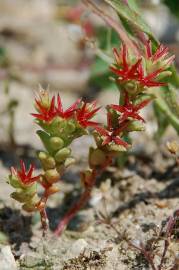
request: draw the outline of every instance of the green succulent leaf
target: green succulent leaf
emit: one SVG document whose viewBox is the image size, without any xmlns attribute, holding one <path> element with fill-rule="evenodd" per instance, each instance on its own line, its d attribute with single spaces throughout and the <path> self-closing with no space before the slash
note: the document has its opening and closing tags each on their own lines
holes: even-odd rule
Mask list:
<svg viewBox="0 0 179 270">
<path fill-rule="evenodd" d="M 50 138 L 52 137 L 45 132 L 41 130 L 39 130 L 38 129 L 37 134 L 40 138 L 43 144 L 46 149 L 50 154 L 53 153 L 53 149 L 50 144 Z"/>
</svg>

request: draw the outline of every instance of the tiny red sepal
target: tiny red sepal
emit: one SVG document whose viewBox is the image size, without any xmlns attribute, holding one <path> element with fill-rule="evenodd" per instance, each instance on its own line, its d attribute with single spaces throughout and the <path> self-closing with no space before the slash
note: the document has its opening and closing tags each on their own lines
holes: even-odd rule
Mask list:
<svg viewBox="0 0 179 270">
<path fill-rule="evenodd" d="M 94 127 L 99 126 L 99 123 L 91 121 L 90 120 L 96 113 L 96 112 L 100 110 L 100 107 L 97 107 L 96 109 L 96 101 L 91 102 L 93 103 L 88 103 L 84 102 L 81 108 L 77 109 L 76 114 L 76 119 L 79 124 L 83 127 L 85 128 L 89 126 Z"/>
<path fill-rule="evenodd" d="M 38 111 L 39 113 L 36 114 L 32 113 L 31 115 L 35 117 L 36 119 L 44 121 L 49 122 L 56 116 L 55 99 L 55 96 L 53 96 L 51 100 L 49 108 L 45 107 L 41 104 L 40 100 L 35 99 L 35 103 Z"/>
<path fill-rule="evenodd" d="M 59 116 L 65 119 L 70 119 L 68 118 L 74 117 L 74 114 L 78 107 L 81 101 L 81 99 L 79 99 L 71 105 L 68 109 L 64 110 L 62 104 L 60 96 L 58 94 L 57 99 L 57 105 L 56 107 L 55 100 L 55 96 L 52 97 L 49 107 L 44 107 L 42 104 L 40 98 L 39 100 L 35 99 L 35 102 L 38 113 L 32 113 L 31 115 L 35 117 L 36 119 L 47 122 L 48 123 L 52 121 L 55 117 Z"/>
<path fill-rule="evenodd" d="M 115 131 L 111 131 L 112 128 L 111 125 L 109 126 L 105 129 L 104 127 L 97 127 L 95 128 L 98 133 L 103 137 L 104 137 L 103 139 L 102 146 L 108 145 L 109 143 L 113 142 L 118 145 L 124 146 L 126 148 L 129 146 L 127 142 L 123 141 L 119 136 L 120 135 L 115 134 Z M 110 118 L 109 116 L 109 112 L 108 114 L 108 118 Z"/>
<path fill-rule="evenodd" d="M 119 119 L 120 123 L 123 122 L 129 118 L 129 117 L 138 120 L 140 120 L 144 122 L 146 121 L 138 114 L 138 111 L 145 107 L 150 101 L 150 99 L 143 101 L 140 103 L 136 105 L 132 104 L 132 101 L 131 103 L 127 94 L 126 92 L 125 97 L 124 105 L 117 105 L 111 104 L 109 107 L 116 111 L 120 112 L 121 113 L 121 117 Z"/>
<path fill-rule="evenodd" d="M 31 164 L 29 169 L 26 173 L 26 168 L 24 163 L 21 159 L 20 161 L 20 165 L 21 169 L 19 170 L 15 169 L 17 168 L 11 167 L 11 175 L 13 175 L 17 177 L 18 177 L 18 178 L 23 184 L 28 185 L 33 183 L 39 180 L 40 175 L 33 177 L 32 176 L 35 168 L 34 165 Z"/>
<path fill-rule="evenodd" d="M 71 105 L 68 109 L 64 111 L 63 108 L 60 96 L 58 93 L 57 100 L 56 115 L 57 116 L 59 116 L 65 119 L 67 119 L 71 117 L 77 109 L 78 106 L 81 101 L 81 99 L 79 99 Z"/>
</svg>

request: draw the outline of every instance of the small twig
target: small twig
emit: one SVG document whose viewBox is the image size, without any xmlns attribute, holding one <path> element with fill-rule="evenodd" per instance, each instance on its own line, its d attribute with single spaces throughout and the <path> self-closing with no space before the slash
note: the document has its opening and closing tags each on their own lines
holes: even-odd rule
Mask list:
<svg viewBox="0 0 179 270">
<path fill-rule="evenodd" d="M 147 261 L 150 265 L 152 269 L 153 270 L 158 270 L 155 265 L 154 262 L 153 258 L 150 253 L 151 252 L 148 252 L 145 248 L 141 242 L 140 245 L 141 246 L 138 246 L 134 244 L 130 241 L 127 241 L 127 242 L 129 245 L 130 246 L 136 249 L 142 253 Z"/>
</svg>

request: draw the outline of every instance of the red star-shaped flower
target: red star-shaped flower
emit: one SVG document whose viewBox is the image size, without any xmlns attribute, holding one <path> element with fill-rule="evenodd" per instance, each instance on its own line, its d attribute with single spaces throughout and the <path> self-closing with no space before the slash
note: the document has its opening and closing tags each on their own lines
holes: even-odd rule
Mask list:
<svg viewBox="0 0 179 270">
<path fill-rule="evenodd" d="M 87 126 L 95 127 L 99 125 L 99 123 L 92 121 L 89 120 L 95 115 L 98 110 L 99 112 L 100 107 L 97 107 L 96 109 L 96 101 L 94 101 L 90 103 L 84 102 L 81 108 L 77 109 L 76 114 L 76 119 L 79 124 L 84 128 L 89 127 Z"/>
<path fill-rule="evenodd" d="M 79 99 L 75 102 L 66 110 L 64 110 L 62 104 L 60 96 L 58 94 L 57 99 L 57 105 L 56 107 L 55 100 L 56 102 L 55 97 L 54 95 L 47 106 L 47 104 L 43 105 L 43 101 L 41 97 L 41 95 L 39 99 L 35 99 L 35 102 L 36 108 L 39 113 L 33 113 L 32 116 L 34 116 L 36 119 L 48 122 L 52 121 L 56 116 L 59 116 L 65 119 L 67 119 L 74 116 L 74 112 L 76 111 L 81 99 Z"/>
<path fill-rule="evenodd" d="M 138 111 L 145 107 L 151 100 L 150 99 L 146 100 L 143 101 L 136 105 L 132 104 L 129 99 L 127 94 L 126 92 L 125 97 L 124 105 L 117 105 L 111 104 L 109 107 L 121 113 L 120 122 L 122 122 L 126 120 L 130 117 L 137 120 L 140 120 L 144 122 L 146 121 L 139 115 Z"/>
<path fill-rule="evenodd" d="M 73 116 L 74 112 L 76 111 L 78 106 L 81 101 L 81 99 L 79 99 L 71 105 L 68 109 L 64 111 L 63 108 L 60 96 L 59 97 L 59 93 L 57 99 L 56 115 L 57 115 L 63 118 L 67 119 Z"/>
<path fill-rule="evenodd" d="M 124 141 L 118 136 L 114 135 L 114 133 L 110 131 L 109 131 L 103 127 L 97 127 L 95 128 L 100 135 L 104 137 L 102 145 L 104 146 L 110 144 L 108 143 L 113 142 L 118 145 L 124 146 L 126 148 L 128 147 L 128 143 L 127 143 Z"/>
<path fill-rule="evenodd" d="M 137 83 L 142 87 L 154 87 L 163 86 L 166 84 L 157 80 L 158 75 L 164 71 L 165 69 L 169 67 L 172 62 L 174 58 L 174 56 L 168 57 L 167 59 L 168 53 L 168 48 L 163 46 L 161 44 L 153 55 L 150 42 L 146 43 L 146 58 L 152 60 L 153 64 L 156 64 L 156 68 L 153 72 L 147 73 L 147 71 L 143 62 L 142 58 L 138 58 L 135 63 L 131 63 L 131 61 L 129 57 L 129 54 L 127 50 L 126 45 L 122 45 L 119 53 L 115 47 L 113 51 L 116 62 L 116 64 L 111 66 L 110 68 L 113 73 L 118 76 L 117 80 L 122 83 L 129 82 L 127 81 L 132 81 Z M 159 61 L 163 61 L 163 65 L 162 66 L 158 68 L 157 65 L 158 60 Z"/>
<path fill-rule="evenodd" d="M 29 169 L 26 173 L 26 168 L 24 162 L 21 160 L 20 162 L 21 168 L 22 169 L 18 170 L 13 167 L 11 167 L 11 173 L 12 177 L 13 175 L 19 179 L 24 185 L 29 185 L 33 183 L 38 180 L 40 176 L 38 176 L 32 177 L 33 173 L 35 168 L 34 165 L 31 164 Z"/>
<path fill-rule="evenodd" d="M 152 43 L 150 39 L 149 38 L 145 45 L 146 53 L 147 58 L 151 60 L 154 64 L 155 63 L 159 61 L 163 62 L 163 68 L 165 68 L 171 65 L 175 57 L 174 55 L 169 56 L 169 51 L 168 47 L 165 46 L 161 44 L 159 46 L 153 55 L 152 50 Z"/>
<path fill-rule="evenodd" d="M 128 58 L 128 53 L 126 45 L 122 45 L 119 54 L 116 48 L 113 49 L 114 56 L 116 61 L 116 66 L 111 65 L 110 70 L 118 76 L 118 80 L 122 82 L 125 81 L 129 80 L 133 80 L 137 79 L 138 72 L 138 68 L 142 60 L 142 58 L 138 59 L 135 64 L 133 64 L 129 63 Z"/>
<path fill-rule="evenodd" d="M 41 100 L 35 99 L 35 103 L 37 110 L 40 113 L 32 113 L 31 115 L 35 117 L 36 119 L 44 121 L 49 122 L 56 116 L 55 99 L 55 96 L 53 96 L 50 102 L 50 106 L 46 107 L 48 106 L 43 106 L 43 103 L 42 105 Z"/>
<path fill-rule="evenodd" d="M 126 149 L 129 146 L 127 142 L 123 141 L 118 134 L 124 130 L 126 126 L 127 125 L 122 125 L 121 127 L 117 129 L 113 129 L 112 124 L 111 118 L 111 114 L 109 111 L 107 114 L 107 128 L 101 127 L 95 127 L 95 130 L 103 137 L 103 141 L 102 145 L 104 146 L 112 142 L 113 142 L 118 145 L 124 146 Z"/>
</svg>

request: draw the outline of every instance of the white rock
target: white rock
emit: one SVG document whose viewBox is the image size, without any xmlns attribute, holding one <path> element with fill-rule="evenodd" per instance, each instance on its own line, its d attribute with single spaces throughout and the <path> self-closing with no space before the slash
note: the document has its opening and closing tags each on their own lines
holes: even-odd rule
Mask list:
<svg viewBox="0 0 179 270">
<path fill-rule="evenodd" d="M 13 254 L 12 254 L 10 246 L 2 246 L 0 249 L 0 270 L 17 270 L 17 267 Z"/>
<path fill-rule="evenodd" d="M 80 239 L 76 241 L 75 241 L 71 247 L 68 251 L 67 253 L 67 257 L 68 259 L 76 257 L 78 257 L 84 250 L 88 245 L 88 244 L 84 239 Z"/>
</svg>

